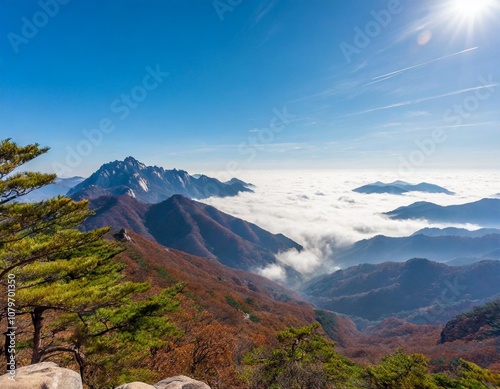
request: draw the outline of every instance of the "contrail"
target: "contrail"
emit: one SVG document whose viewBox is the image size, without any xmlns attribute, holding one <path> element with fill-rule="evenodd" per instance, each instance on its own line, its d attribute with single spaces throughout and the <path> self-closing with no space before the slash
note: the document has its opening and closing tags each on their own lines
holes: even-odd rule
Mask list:
<svg viewBox="0 0 500 389">
<path fill-rule="evenodd" d="M 359 87 L 363 87 L 387 80 L 397 75 L 406 71 L 410 70 L 430 64 L 441 60 L 449 58 L 469 52 L 475 50 L 479 48 L 478 46 L 470 48 L 458 52 L 441 57 L 422 63 L 418 64 L 402 69 L 398 70 L 382 75 L 372 78 L 370 82 L 356 86 L 341 90 L 334 91 L 330 89 L 330 90 L 325 91 L 312 95 L 301 98 L 287 102 L 288 103 L 295 103 L 304 101 L 312 99 L 327 97 L 359 88 Z"/>
<path fill-rule="evenodd" d="M 381 77 L 376 80 L 375 79 L 371 79 L 375 81 L 373 81 L 369 82 L 360 86 L 364 87 L 367 86 L 380 82 L 387 80 L 395 76 L 395 74 L 387 76 L 386 76 L 379 76 Z"/>
<path fill-rule="evenodd" d="M 381 107 L 374 108 L 359 112 L 347 115 L 345 116 L 349 117 L 377 111 L 382 110 L 406 106 L 423 102 L 440 98 L 452 96 L 464 93 L 483 89 L 493 87 L 499 85 L 496 83 L 469 88 L 463 89 L 434 96 L 425 97 L 413 100 L 396 103 L 389 105 Z"/>
<path fill-rule="evenodd" d="M 379 76 L 372 78 L 372 81 L 387 77 L 393 76 L 400 73 L 416 68 L 430 64 L 438 61 L 459 55 L 478 49 L 477 45 L 476 47 L 471 48 L 467 49 L 451 54 L 438 58 L 422 63 L 398 70 Z"/>
</svg>

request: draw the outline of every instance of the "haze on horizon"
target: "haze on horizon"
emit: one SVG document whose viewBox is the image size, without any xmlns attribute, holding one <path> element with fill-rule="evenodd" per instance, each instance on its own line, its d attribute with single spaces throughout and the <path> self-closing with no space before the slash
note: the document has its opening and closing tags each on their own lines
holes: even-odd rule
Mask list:
<svg viewBox="0 0 500 389">
<path fill-rule="evenodd" d="M 497 169 L 500 165 L 498 150 L 500 118 L 498 84 L 500 30 L 498 2 L 490 0 L 388 1 L 328 1 L 296 2 L 280 0 L 248 2 L 208 1 L 163 1 L 26 0 L 0 2 L 0 135 L 22 144 L 37 142 L 52 149 L 28 167 L 64 176 L 89 175 L 102 164 L 131 155 L 148 165 L 183 169 L 191 172 L 269 169 L 372 169 L 411 171 L 430 169 Z"/>
</svg>

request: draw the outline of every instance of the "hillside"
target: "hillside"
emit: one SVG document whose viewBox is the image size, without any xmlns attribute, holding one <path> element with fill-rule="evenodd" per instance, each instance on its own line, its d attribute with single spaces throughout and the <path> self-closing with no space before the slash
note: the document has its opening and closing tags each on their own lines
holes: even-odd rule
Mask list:
<svg viewBox="0 0 500 389">
<path fill-rule="evenodd" d="M 346 346 L 335 347 L 341 354 L 362 364 L 373 364 L 377 363 L 388 354 L 394 352 L 401 347 L 408 353 L 421 353 L 430 359 L 429 367 L 431 371 L 436 372 L 452 371 L 461 357 L 500 374 L 500 353 L 498 353 L 498 338 L 490 338 L 479 341 L 469 342 L 462 340 L 455 340 L 454 342 L 440 343 L 440 336 L 443 326 L 432 324 L 414 324 L 399 318 L 389 318 L 366 328 L 362 334 L 355 334 L 352 343 Z"/>
<path fill-rule="evenodd" d="M 84 228 L 89 229 L 111 225 L 114 229 L 125 228 L 138 233 L 149 239 L 168 247 L 184 251 L 191 254 L 217 260 L 230 267 L 254 272 L 276 262 L 275 254 L 293 248 L 300 251 L 303 247 L 281 234 L 272 234 L 253 224 L 221 212 L 211 206 L 194 201 L 180 195 L 176 195 L 158 204 L 149 205 L 140 203 L 128 196 L 113 197 L 105 196 L 91 201 L 91 208 L 96 209 L 96 214 L 85 221 Z M 301 278 L 299 273 L 288 266 L 287 271 L 288 280 L 292 283 L 298 282 Z"/>
<path fill-rule="evenodd" d="M 342 315 L 316 308 L 303 300 L 295 293 L 260 276 L 227 267 L 215 261 L 210 261 L 175 250 L 167 250 L 162 246 L 155 244 L 132 232 L 116 235 L 127 250 L 119 256 L 129 266 L 126 270 L 129 279 L 137 281 L 148 281 L 154 286 L 154 290 L 181 282 L 186 283 L 183 293 L 183 309 L 186 313 L 175 316 L 176 324 L 187 331 L 186 341 L 190 339 L 192 334 L 200 331 L 208 325 L 222 325 L 225 331 L 216 333 L 214 343 L 230 340 L 235 344 L 232 356 L 238 366 L 238 358 L 255 345 L 273 344 L 274 331 L 289 326 L 297 326 L 319 321 L 327 335 L 337 343 L 335 349 L 342 354 L 363 364 L 379 363 L 382 357 L 402 347 L 408 352 L 422 353 L 430 358 L 432 371 L 439 371 L 447 366 L 441 361 L 451 362 L 460 356 L 486 367 L 491 367 L 500 362 L 499 355 L 494 353 L 493 340 L 485 340 L 480 349 L 473 344 L 461 343 L 458 349 L 455 344 L 437 344 L 442 326 L 429 324 L 415 325 L 400 319 L 389 319 L 369 328 L 363 333 L 357 331 L 352 320 Z M 171 374 L 182 372 L 179 366 Z M 123 236 L 129 236 L 132 240 L 126 240 Z M 171 361 L 174 356 L 169 356 L 166 360 Z M 226 387 L 239 387 L 235 385 Z"/>
<path fill-rule="evenodd" d="M 310 324 L 319 318 L 324 324 L 326 316 L 331 319 L 324 328 L 334 340 L 348 344 L 349 340 L 347 334 L 355 332 L 354 325 L 350 319 L 317 309 L 294 292 L 258 275 L 228 267 L 216 261 L 191 255 L 181 251 L 167 248 L 149 241 L 137 233 L 122 231 L 114 235 L 127 248 L 119 257 L 127 266 L 126 270 L 127 278 L 136 281 L 148 281 L 156 288 L 164 288 L 179 282 L 186 283 L 184 294 L 191 304 L 208 313 L 219 323 L 237 328 L 238 337 L 244 340 L 273 336 L 274 331 L 289 326 Z"/>
<path fill-rule="evenodd" d="M 472 311 L 459 315 L 447 322 L 441 333 L 440 343 L 452 342 L 456 340 L 479 341 L 490 338 L 496 338 L 500 337 L 500 300 L 497 300 L 475 308 Z"/>
<path fill-rule="evenodd" d="M 413 324 L 401 319 L 390 318 L 366 328 L 364 334 L 357 331 L 352 320 L 342 315 L 316 308 L 285 288 L 257 275 L 229 268 L 217 262 L 197 257 L 175 250 L 167 250 L 163 247 L 148 241 L 138 234 L 128 233 L 133 240 L 123 242 L 128 251 L 121 254 L 121 258 L 129 265 L 127 271 L 131 279 L 139 281 L 147 280 L 157 287 L 165 287 L 178 281 L 186 282 L 185 295 L 189 304 L 193 304 L 203 310 L 209 312 L 214 319 L 231 329 L 244 344 L 248 344 L 247 338 L 257 342 L 269 341 L 274 330 L 289 326 L 319 321 L 330 338 L 337 342 L 336 349 L 342 354 L 364 364 L 379 363 L 382 357 L 402 347 L 408 352 L 422 353 L 431 359 L 431 370 L 440 371 L 459 358 L 464 357 L 484 367 L 493 367 L 500 362 L 499 355 L 494 352 L 493 338 L 484 340 L 480 348 L 473 344 L 459 341 L 459 349 L 454 343 L 438 344 L 442 326 L 426 322 L 419 325 Z M 431 311 L 435 316 L 437 311 Z"/>
<path fill-rule="evenodd" d="M 403 263 L 393 263 L 389 262 L 376 265 L 367 264 L 355 266 L 313 279 L 301 288 L 302 295 L 318 307 L 372 321 L 379 320 L 393 316 L 407 318 L 413 322 L 431 324 L 445 322 L 455 315 L 469 309 L 475 304 L 492 299 L 500 294 L 500 261 L 483 261 L 467 266 L 453 267 L 423 259 L 413 259 Z"/>
<path fill-rule="evenodd" d="M 215 196 L 234 196 L 241 192 L 253 192 L 243 181 L 234 179 L 225 184 L 219 180 L 202 175 L 195 177 L 189 175 L 186 171 L 174 169 L 168 170 L 155 166 L 146 166 L 132 157 L 128 157 L 123 161 L 115 161 L 103 165 L 88 178 L 71 189 L 67 194 L 75 199 L 94 199 L 104 195 L 127 195 L 143 203 L 158 203 L 175 194 L 180 194 L 192 198 L 200 199 Z"/>
</svg>

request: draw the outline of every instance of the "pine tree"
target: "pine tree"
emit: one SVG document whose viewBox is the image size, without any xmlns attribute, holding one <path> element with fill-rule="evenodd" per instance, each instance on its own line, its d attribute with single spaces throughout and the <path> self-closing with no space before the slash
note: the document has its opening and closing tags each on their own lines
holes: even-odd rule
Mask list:
<svg viewBox="0 0 500 389">
<path fill-rule="evenodd" d="M 438 387 L 427 372 L 428 366 L 428 360 L 422 354 L 416 354 L 408 355 L 404 353 L 402 349 L 398 349 L 394 354 L 388 355 L 383 358 L 380 364 L 367 368 L 367 371 L 371 388 L 381 389 L 390 388 L 413 389 L 433 389 Z"/>
<path fill-rule="evenodd" d="M 316 323 L 312 325 L 298 328 L 288 328 L 277 333 L 276 337 L 279 347 L 269 350 L 256 349 L 246 357 L 247 364 L 257 365 L 257 369 L 254 370 L 250 379 L 252 388 L 291 389 L 311 388 L 318 389 L 325 389 L 334 387 L 351 388 L 359 388 L 362 381 L 363 369 L 334 351 L 334 344 L 318 333 L 320 324 Z"/>
<path fill-rule="evenodd" d="M 19 197 L 54 181 L 54 175 L 28 172 L 14 173 L 23 164 L 48 151 L 37 144 L 20 147 L 8 139 L 0 142 L 0 284 L 7 290 L 8 279 L 16 279 L 15 309 L 18 320 L 24 318 L 31 323 L 30 338 L 26 344 L 31 345 L 31 363 L 36 363 L 64 353 L 70 353 L 79 366 L 82 377 L 92 385 L 91 381 L 102 382 L 104 376 L 116 379 L 120 372 L 114 364 L 121 359 L 123 369 L 143 357 L 145 352 L 162 345 L 176 329 L 165 317 L 166 313 L 175 309 L 177 305 L 175 297 L 182 286 L 176 286 L 148 299 L 133 297 L 149 289 L 149 284 L 126 282 L 122 273 L 124 266 L 114 258 L 121 250 L 117 244 L 102 239 L 109 229 L 105 228 L 83 233 L 76 228 L 91 214 L 87 201 L 77 202 L 65 197 L 59 197 L 36 203 L 17 203 Z M 6 319 L 8 306 L 2 294 L 0 320 Z M 95 367 L 91 379 L 86 369 L 90 364 Z M 104 372 L 100 377 L 95 371 Z"/>
</svg>

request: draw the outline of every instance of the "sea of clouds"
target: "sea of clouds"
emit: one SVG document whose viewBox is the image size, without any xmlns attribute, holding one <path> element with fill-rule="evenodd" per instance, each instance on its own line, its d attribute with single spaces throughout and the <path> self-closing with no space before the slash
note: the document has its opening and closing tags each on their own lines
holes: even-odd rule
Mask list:
<svg viewBox="0 0 500 389">
<path fill-rule="evenodd" d="M 273 233 L 282 233 L 305 247 L 301 253 L 294 250 L 282 253 L 277 256 L 280 261 L 293 267 L 301 273 L 311 276 L 336 270 L 335 253 L 337 249 L 348 246 L 357 241 L 379 235 L 395 237 L 407 236 L 424 227 L 446 227 L 451 225 L 435 224 L 422 220 L 397 221 L 385 217 L 382 213 L 420 201 L 428 201 L 441 205 L 461 204 L 489 197 L 500 197 L 500 174 L 494 171 L 488 172 L 426 172 L 403 177 L 399 174 L 362 171 L 242 171 L 237 177 L 255 185 L 253 193 L 243 193 L 235 197 L 211 198 L 202 201 L 229 214 L 253 223 Z M 442 186 L 456 194 L 452 195 L 413 192 L 401 195 L 381 194 L 363 194 L 352 192 L 354 188 L 377 181 L 391 182 L 401 180 L 414 184 L 426 182 Z M 268 278 L 279 280 L 284 278 L 284 272 L 279 265 L 256 270 Z M 472 229 L 481 227 L 472 225 L 452 225 Z"/>
</svg>

